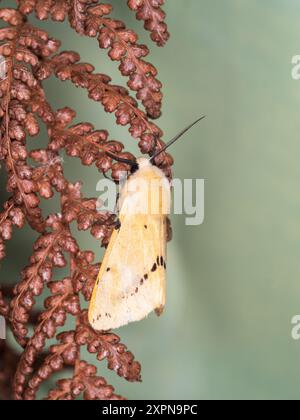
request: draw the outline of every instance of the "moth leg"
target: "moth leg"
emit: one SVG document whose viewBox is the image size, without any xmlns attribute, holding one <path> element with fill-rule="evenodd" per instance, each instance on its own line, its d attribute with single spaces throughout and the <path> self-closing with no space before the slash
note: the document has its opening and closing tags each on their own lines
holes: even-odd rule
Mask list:
<svg viewBox="0 0 300 420">
<path fill-rule="evenodd" d="M 116 223 L 119 225 L 121 225 L 119 218 L 120 211 L 119 206 L 120 193 L 118 192 L 117 194 L 115 207 L 114 209 L 114 213 L 117 217 L 118 218 Z"/>
<path fill-rule="evenodd" d="M 121 226 L 121 222 L 119 218 L 118 218 L 114 224 L 115 224 L 115 230 L 120 230 Z"/>
<path fill-rule="evenodd" d="M 118 219 L 114 222 L 115 228 L 115 230 L 120 230 L 121 226 L 121 222 L 119 217 L 120 211 L 119 213 L 119 208 L 118 204 L 119 204 L 120 193 L 118 193 L 117 196 L 116 203 L 114 211 L 114 213 L 117 218 Z"/>
<path fill-rule="evenodd" d="M 114 215 L 119 216 L 119 207 L 118 205 L 120 196 L 120 192 L 117 193 L 115 208 L 114 209 Z M 106 179 L 110 180 L 110 181 L 115 183 L 115 181 L 105 173 L 103 173 L 103 175 Z M 121 226 L 121 224 L 119 218 L 118 219 L 116 222 L 116 226 L 119 226 L 115 228 L 118 230 Z"/>
</svg>

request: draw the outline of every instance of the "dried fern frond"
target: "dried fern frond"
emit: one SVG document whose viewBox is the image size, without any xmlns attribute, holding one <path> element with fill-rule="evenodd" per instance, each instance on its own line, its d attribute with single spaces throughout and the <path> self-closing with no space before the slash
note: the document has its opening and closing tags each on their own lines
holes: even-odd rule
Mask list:
<svg viewBox="0 0 300 420">
<path fill-rule="evenodd" d="M 162 146 L 162 130 L 150 120 L 160 116 L 162 99 L 161 84 L 156 78 L 157 72 L 154 66 L 144 60 L 149 51 L 146 46 L 139 45 L 137 34 L 127 28 L 124 22 L 111 18 L 112 7 L 97 0 L 17 0 L 15 8 L 0 8 L 0 19 L 7 24 L 0 31 L 0 53 L 5 59 L 6 77 L 0 80 L 0 159 L 7 173 L 7 191 L 9 195 L 0 212 L 0 261 L 6 257 L 5 242 L 11 239 L 14 227 L 21 229 L 27 224 L 37 235 L 28 264 L 14 281 L 13 293 L 5 295 L 0 290 L 0 315 L 4 316 L 16 340 L 24 348 L 20 356 L 5 343 L 0 342 L 0 399 L 33 400 L 46 382 L 59 371 L 62 377 L 45 398 L 52 400 L 74 400 L 81 396 L 86 400 L 107 399 L 122 399 L 98 372 L 99 361 L 106 361 L 108 368 L 127 381 L 141 381 L 141 366 L 116 334 L 95 332 L 88 323 L 85 303 L 90 300 L 100 265 L 96 262 L 93 252 L 80 249 L 73 232 L 73 223 L 79 230 L 88 231 L 103 246 L 107 246 L 115 223 L 115 215 L 108 213 L 97 213 L 97 199 L 83 196 L 81 182 L 72 183 L 65 176 L 62 159 L 62 153 L 79 159 L 84 166 L 94 165 L 103 175 L 110 171 L 117 182 L 120 172 L 130 169 L 126 164 L 118 162 L 119 158 L 133 159 L 133 155 L 125 150 L 121 141 L 111 141 L 105 128 L 95 128 L 90 122 L 74 123 L 76 113 L 72 108 L 53 109 L 47 98 L 43 82 L 54 74 L 60 81 L 70 81 L 76 86 L 86 90 L 90 99 L 100 103 L 106 112 L 115 113 L 117 125 L 128 126 L 133 137 L 138 139 L 142 153 L 153 154 L 156 148 Z M 59 22 L 67 19 L 72 28 L 83 36 L 98 37 L 100 47 L 107 50 L 111 59 L 119 61 L 121 74 L 129 78 L 128 88 L 114 85 L 109 76 L 95 73 L 93 65 L 81 62 L 79 54 L 74 51 L 61 51 L 61 42 L 30 22 L 32 12 L 40 20 L 52 19 Z M 151 31 L 152 39 L 161 46 L 167 41 L 168 33 L 164 21 L 165 16 L 160 7 L 163 2 L 146 0 L 127 3 L 137 14 L 137 18 L 145 20 L 145 28 Z M 38 135 L 43 124 L 48 134 L 48 145 L 29 151 L 29 139 Z M 41 200 L 51 200 L 57 193 L 60 205 L 53 214 L 42 214 Z M 171 155 L 163 152 L 158 162 L 169 176 L 173 162 Z M 83 348 L 96 357 L 94 366 L 88 363 L 81 357 Z M 36 308 L 36 300 L 46 292 L 43 311 Z M 65 329 L 67 318 L 73 319 L 74 330 L 59 332 Z M 61 274 L 59 281 L 54 278 L 54 271 Z M 55 344 L 49 347 L 49 340 L 55 340 Z M 133 98 L 130 92 L 136 93 L 137 99 Z"/>
<path fill-rule="evenodd" d="M 161 47 L 165 45 L 168 40 L 170 36 L 167 26 L 165 22 L 166 15 L 160 6 L 163 6 L 165 2 L 164 0 L 128 0 L 128 5 L 131 10 L 136 11 L 136 16 L 138 20 L 143 20 L 145 29 L 151 32 L 151 38 L 157 45 Z"/>
</svg>

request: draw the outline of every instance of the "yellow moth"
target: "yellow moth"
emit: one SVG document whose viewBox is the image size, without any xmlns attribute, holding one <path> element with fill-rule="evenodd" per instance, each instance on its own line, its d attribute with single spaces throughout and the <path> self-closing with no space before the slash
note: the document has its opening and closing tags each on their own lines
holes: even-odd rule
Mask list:
<svg viewBox="0 0 300 420">
<path fill-rule="evenodd" d="M 122 187 L 118 203 L 119 222 L 111 237 L 110 242 L 105 254 L 92 296 L 89 309 L 89 321 L 94 330 L 105 331 L 118 328 L 132 322 L 142 320 L 154 310 L 160 316 L 166 303 L 167 235 L 167 218 L 170 212 L 171 200 L 171 187 L 169 181 L 161 170 L 152 163 L 158 155 L 164 151 L 200 120 L 205 117 L 202 117 L 181 132 L 163 148 L 153 155 L 151 159 L 141 158 L 134 162 L 128 161 L 133 169 L 131 174 Z"/>
</svg>

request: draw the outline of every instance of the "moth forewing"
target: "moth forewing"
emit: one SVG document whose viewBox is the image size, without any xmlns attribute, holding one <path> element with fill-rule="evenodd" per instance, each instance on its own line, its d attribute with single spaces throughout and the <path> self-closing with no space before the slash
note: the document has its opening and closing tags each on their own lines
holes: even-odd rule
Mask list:
<svg viewBox="0 0 300 420">
<path fill-rule="evenodd" d="M 166 219 L 170 211 L 171 202 L 170 183 L 161 170 L 155 167 L 146 159 L 138 160 L 139 170 L 126 181 L 122 188 L 119 201 L 119 209 L 120 229 L 114 231 L 103 260 L 92 298 L 89 311 L 89 319 L 92 326 L 97 330 L 107 330 L 117 328 L 132 322 L 141 320 L 154 310 L 160 315 L 166 302 L 166 246 L 167 226 Z"/>
</svg>

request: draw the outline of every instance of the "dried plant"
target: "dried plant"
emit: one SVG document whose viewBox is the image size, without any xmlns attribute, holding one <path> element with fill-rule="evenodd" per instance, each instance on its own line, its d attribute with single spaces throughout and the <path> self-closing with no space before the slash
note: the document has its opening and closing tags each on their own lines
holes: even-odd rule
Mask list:
<svg viewBox="0 0 300 420">
<path fill-rule="evenodd" d="M 122 399 L 98 372 L 98 366 L 89 364 L 81 359 L 83 346 L 100 361 L 106 360 L 109 368 L 128 381 L 140 381 L 140 365 L 115 333 L 98 333 L 90 327 L 82 297 L 88 302 L 100 267 L 96 262 L 94 252 L 81 250 L 71 230 L 71 224 L 75 222 L 79 230 L 89 231 L 103 246 L 107 246 L 115 221 L 115 215 L 96 212 L 96 198 L 83 198 L 80 182 L 73 184 L 66 179 L 61 157 L 63 150 L 70 156 L 79 158 L 84 166 L 95 165 L 103 175 L 110 172 L 117 182 L 120 171 L 129 170 L 128 165 L 118 162 L 119 158 L 131 158 L 131 154 L 125 152 L 122 142 L 109 140 L 108 132 L 89 123 L 72 124 L 77 113 L 68 107 L 56 111 L 48 101 L 43 82 L 54 74 L 61 81 L 68 80 L 87 91 L 89 98 L 102 104 L 106 112 L 115 114 L 117 124 L 128 126 L 133 137 L 138 139 L 141 152 L 151 154 L 164 144 L 161 139 L 163 132 L 151 120 L 161 115 L 162 94 L 156 68 L 144 59 L 149 53 L 147 46 L 138 44 L 138 36 L 122 22 L 111 17 L 112 6 L 95 0 L 17 0 L 14 8 L 0 8 L 0 18 L 5 24 L 0 31 L 0 55 L 5 58 L 6 76 L 0 82 L 0 105 L 1 131 L 0 158 L 7 174 L 7 191 L 9 195 L 0 214 L 0 261 L 6 257 L 5 242 L 11 240 L 15 226 L 21 229 L 28 223 L 32 230 L 38 233 L 29 262 L 15 282 L 13 292 L 6 287 L 0 293 L 0 314 L 5 317 L 15 339 L 22 348 L 20 356 L 5 341 L 0 344 L 0 397 L 4 399 L 35 400 L 42 384 L 58 371 L 64 377 L 48 395 L 49 400 L 72 400 L 82 396 L 87 400 L 104 399 Z M 42 29 L 30 23 L 30 16 L 33 12 L 39 20 L 68 21 L 71 27 L 83 36 L 98 38 L 100 48 L 107 50 L 110 58 L 120 62 L 119 70 L 128 80 L 128 89 L 112 84 L 110 77 L 97 73 L 91 64 L 81 62 L 79 54 L 72 51 L 60 52 L 61 43 Z M 150 31 L 152 40 L 160 46 L 164 45 L 169 36 L 161 7 L 164 0 L 128 0 L 128 7 L 136 13 L 137 18 L 145 21 L 145 28 Z M 46 127 L 49 139 L 47 147 L 28 152 L 29 139 L 39 134 L 41 125 Z M 41 200 L 51 200 L 56 192 L 61 197 L 57 213 L 44 216 L 40 208 Z M 173 160 L 169 154 L 163 153 L 157 159 L 157 163 L 170 177 Z M 47 289 L 48 293 L 44 303 L 44 309 L 40 314 L 35 308 L 36 300 Z M 69 268 L 68 276 L 59 280 L 54 280 L 54 269 Z M 74 330 L 57 333 L 65 326 L 67 318 L 74 319 Z M 57 342 L 49 348 L 49 339 Z M 130 91 L 136 93 L 136 98 L 131 96 Z"/>
</svg>

